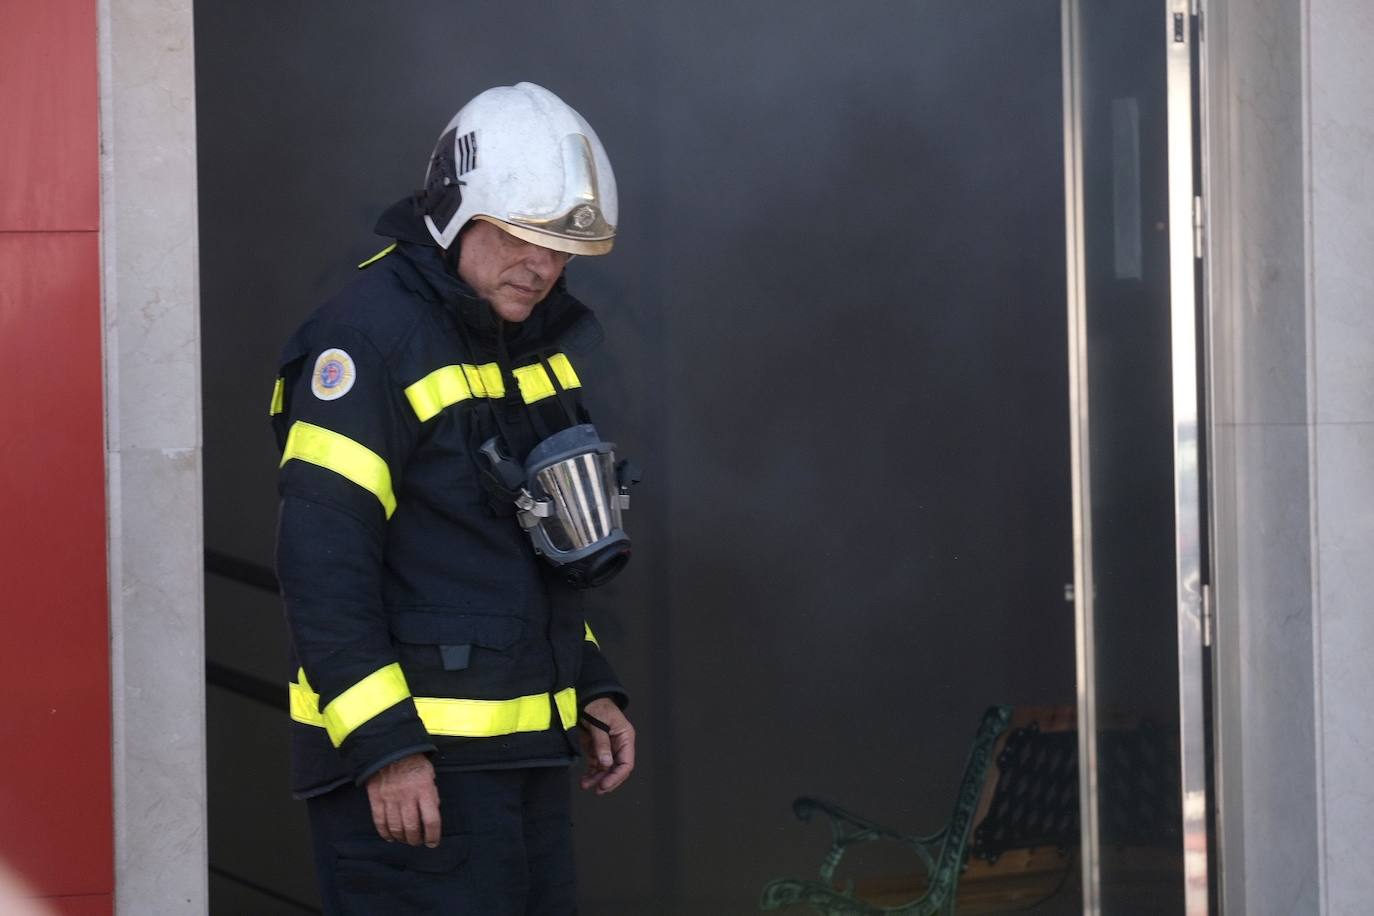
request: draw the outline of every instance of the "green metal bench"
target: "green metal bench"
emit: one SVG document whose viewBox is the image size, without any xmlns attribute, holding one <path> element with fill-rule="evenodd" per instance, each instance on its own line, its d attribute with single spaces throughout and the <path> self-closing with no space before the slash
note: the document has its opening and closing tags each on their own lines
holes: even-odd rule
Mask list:
<svg viewBox="0 0 1374 916">
<path fill-rule="evenodd" d="M 833 834 L 831 846 L 820 865 L 818 879 L 777 878 L 764 886 L 759 904 L 764 911 L 804 905 L 825 916 L 923 916 L 954 913 L 957 896 L 960 911 L 985 910 L 1026 905 L 1062 889 L 1071 870 L 1078 832 L 1076 721 L 1072 706 L 1025 708 L 993 706 L 984 713 L 970 749 L 951 818 L 943 829 L 925 836 L 903 834 L 827 802 L 808 797 L 797 798 L 792 807 L 799 820 L 808 821 L 818 812 L 828 820 Z M 919 873 L 836 886 L 835 873 L 849 848 L 873 841 L 889 841 L 914 851 Z M 982 887 L 982 893 L 960 893 L 961 882 Z"/>
</svg>

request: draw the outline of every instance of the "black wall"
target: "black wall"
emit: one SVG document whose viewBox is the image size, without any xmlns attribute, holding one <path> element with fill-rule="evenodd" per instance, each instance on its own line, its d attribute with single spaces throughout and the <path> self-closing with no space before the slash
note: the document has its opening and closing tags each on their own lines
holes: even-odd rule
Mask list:
<svg viewBox="0 0 1374 916">
<path fill-rule="evenodd" d="M 595 124 L 614 161 L 621 194 L 621 236 L 611 257 L 573 261 L 569 283 L 602 317 L 610 341 L 585 372 L 600 426 L 647 472 L 630 517 L 635 563 L 603 593 L 593 622 L 631 690 L 641 745 L 639 771 L 622 792 L 577 806 L 584 910 L 589 913 L 749 913 L 767 878 L 812 873 L 828 837 L 790 817 L 793 796 L 816 793 L 905 829 L 926 832 L 943 824 L 977 716 L 987 704 L 1073 702 L 1073 617 L 1062 588 L 1071 579 L 1058 3 L 1048 0 L 696 3 L 227 3 L 196 3 L 207 541 L 210 549 L 266 567 L 272 559 L 275 453 L 266 422 L 277 348 L 302 317 L 385 242 L 369 234 L 378 211 L 417 186 L 438 130 L 465 100 L 485 87 L 528 79 L 554 89 Z M 285 716 L 235 674 L 280 686 L 286 676 L 280 611 L 271 595 L 213 573 L 208 580 L 208 650 L 218 676 L 210 691 L 212 876 L 217 912 L 294 913 L 313 901 L 299 808 L 285 798 Z"/>
</svg>

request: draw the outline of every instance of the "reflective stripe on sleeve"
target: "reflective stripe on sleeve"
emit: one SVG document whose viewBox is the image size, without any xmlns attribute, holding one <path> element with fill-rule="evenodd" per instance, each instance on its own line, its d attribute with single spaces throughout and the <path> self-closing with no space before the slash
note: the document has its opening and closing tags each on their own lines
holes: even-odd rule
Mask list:
<svg viewBox="0 0 1374 916">
<path fill-rule="evenodd" d="M 268 416 L 274 416 L 283 412 L 284 406 L 284 378 L 276 378 Z"/>
<path fill-rule="evenodd" d="M 392 663 L 374 672 L 341 693 L 322 710 L 321 721 L 336 748 L 354 731 L 376 716 L 409 697 L 410 693 L 399 663 Z M 318 709 L 318 696 L 315 701 Z"/>
<path fill-rule="evenodd" d="M 536 694 L 507 700 L 485 700 L 415 697 L 414 701 L 419 717 L 430 735 L 451 737 L 489 737 L 548 729 L 553 724 L 549 694 Z M 319 696 L 310 688 L 303 671 L 298 673 L 298 682 L 289 684 L 291 718 L 299 723 L 330 729 L 328 715 L 348 691 L 330 704 L 322 715 L 318 707 Z M 565 730 L 573 728 L 577 720 L 576 691 L 571 686 L 552 695 L 553 705 L 557 708 L 561 725 Z M 331 741 L 335 733 L 330 730 Z"/>
<path fill-rule="evenodd" d="M 322 427 L 298 420 L 291 427 L 283 453 L 281 467 L 294 458 L 332 471 L 374 494 L 382 504 L 386 517 L 390 518 L 396 508 L 389 469 L 383 459 L 374 452 L 352 439 Z"/>
<path fill-rule="evenodd" d="M 593 643 L 599 649 L 599 642 L 595 636 L 588 623 L 584 621 L 584 640 Z"/>
</svg>

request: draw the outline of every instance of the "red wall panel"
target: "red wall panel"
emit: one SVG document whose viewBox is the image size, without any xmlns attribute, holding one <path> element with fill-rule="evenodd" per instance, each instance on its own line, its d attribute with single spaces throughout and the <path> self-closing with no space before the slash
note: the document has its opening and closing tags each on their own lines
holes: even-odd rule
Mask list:
<svg viewBox="0 0 1374 916">
<path fill-rule="evenodd" d="M 99 107 L 95 1 L 91 0 L 45 0 L 41 3 L 6 0 L 0 4 L 0 85 L 3 89 L 5 112 L 0 135 L 0 231 L 99 229 L 98 114 Z"/>
<path fill-rule="evenodd" d="M 0 392 L 0 499 L 6 524 L 0 530 L 4 640 L 0 642 L 0 748 L 0 854 L 44 894 L 93 894 L 112 888 L 109 668 L 98 241 L 96 233 L 0 233 Z"/>
<path fill-rule="evenodd" d="M 99 236 L 98 84 L 95 0 L 51 0 L 41 3 L 4 2 L 0 7 L 0 84 L 7 104 L 4 127 L 0 133 L 0 507 L 0 856 L 61 914 L 108 914 L 112 909 L 113 875 L 109 664 Z"/>
<path fill-rule="evenodd" d="M 46 905 L 50 907 L 54 913 L 60 916 L 110 916 L 113 912 L 113 895 L 74 896 L 50 898 L 45 901 Z"/>
</svg>

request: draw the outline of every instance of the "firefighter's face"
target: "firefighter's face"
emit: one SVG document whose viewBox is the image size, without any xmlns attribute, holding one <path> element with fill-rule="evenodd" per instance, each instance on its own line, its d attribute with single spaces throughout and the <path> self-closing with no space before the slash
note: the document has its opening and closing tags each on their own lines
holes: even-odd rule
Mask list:
<svg viewBox="0 0 1374 916">
<path fill-rule="evenodd" d="M 461 236 L 458 266 L 459 276 L 482 298 L 488 301 L 499 316 L 508 322 L 523 322 L 550 291 L 570 258 L 568 254 L 541 247 L 514 237 L 490 222 L 475 219 Z"/>
</svg>

